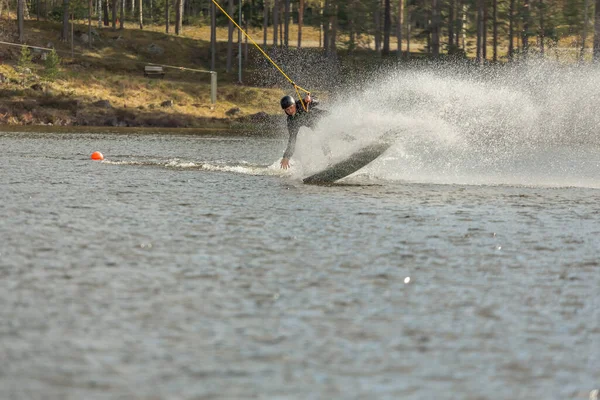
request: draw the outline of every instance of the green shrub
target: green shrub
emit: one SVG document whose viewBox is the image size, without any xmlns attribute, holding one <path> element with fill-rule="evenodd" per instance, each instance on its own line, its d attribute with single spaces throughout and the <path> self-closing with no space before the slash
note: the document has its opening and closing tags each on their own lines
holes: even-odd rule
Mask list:
<svg viewBox="0 0 600 400">
<path fill-rule="evenodd" d="M 27 68 L 31 68 L 33 64 L 32 62 L 32 58 L 31 53 L 28 47 L 26 46 L 22 46 L 20 56 L 17 64 L 19 72 L 23 73 Z"/>
<path fill-rule="evenodd" d="M 59 71 L 58 69 L 60 62 L 59 56 L 53 48 L 52 51 L 48 54 L 44 64 L 45 68 L 44 73 L 45 78 L 49 81 L 53 81 L 56 77 Z"/>
</svg>

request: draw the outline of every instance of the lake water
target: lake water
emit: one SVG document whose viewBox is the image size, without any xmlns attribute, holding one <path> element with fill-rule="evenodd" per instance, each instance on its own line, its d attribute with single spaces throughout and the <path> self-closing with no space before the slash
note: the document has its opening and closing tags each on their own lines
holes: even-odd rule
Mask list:
<svg viewBox="0 0 600 400">
<path fill-rule="evenodd" d="M 123 133 L 0 133 L 0 398 L 5 399 L 471 399 L 587 399 L 600 385 L 600 158 L 597 147 L 571 145 L 515 152 L 502 157 L 470 158 L 454 146 L 447 152 L 418 152 L 409 144 L 395 148 L 364 170 L 333 187 L 303 185 L 300 178 L 315 166 L 309 142 L 299 143 L 298 161 L 290 173 L 277 168 L 286 139 L 175 134 Z M 106 159 L 99 163 L 88 158 L 93 151 L 102 151 Z"/>
</svg>

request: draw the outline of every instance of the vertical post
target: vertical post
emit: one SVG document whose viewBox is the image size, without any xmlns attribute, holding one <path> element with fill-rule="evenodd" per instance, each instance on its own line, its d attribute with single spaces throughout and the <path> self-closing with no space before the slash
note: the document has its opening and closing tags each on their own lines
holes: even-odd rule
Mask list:
<svg viewBox="0 0 600 400">
<path fill-rule="evenodd" d="M 238 75 L 239 75 L 238 79 L 240 84 L 242 83 L 242 36 L 241 31 L 242 30 L 238 29 Z M 241 28 L 242 24 L 242 0 L 239 0 L 239 19 L 238 17 L 239 22 L 238 24 Z"/>
<path fill-rule="evenodd" d="M 211 104 L 214 106 L 216 104 L 217 98 L 217 72 L 215 71 L 211 71 Z"/>
</svg>

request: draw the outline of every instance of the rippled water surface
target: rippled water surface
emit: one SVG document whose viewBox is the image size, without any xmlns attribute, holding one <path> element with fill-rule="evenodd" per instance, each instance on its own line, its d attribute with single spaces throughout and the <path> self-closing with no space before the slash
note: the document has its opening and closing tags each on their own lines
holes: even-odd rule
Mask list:
<svg viewBox="0 0 600 400">
<path fill-rule="evenodd" d="M 598 149 L 561 149 L 510 162 L 510 169 L 492 169 L 485 180 L 462 162 L 459 173 L 405 172 L 400 149 L 336 187 L 303 186 L 300 171 L 282 174 L 276 164 L 285 144 L 283 139 L 181 135 L 0 133 L 0 399 L 205 399 L 216 398 L 309 399 L 313 398 L 418 399 L 586 399 L 600 384 L 600 210 Z M 88 156 L 97 149 L 105 154 L 105 162 L 91 161 Z"/>
</svg>

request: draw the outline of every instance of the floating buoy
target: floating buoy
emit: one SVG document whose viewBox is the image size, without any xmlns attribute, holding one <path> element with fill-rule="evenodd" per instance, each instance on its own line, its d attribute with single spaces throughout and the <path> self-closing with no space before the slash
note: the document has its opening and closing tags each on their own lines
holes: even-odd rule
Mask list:
<svg viewBox="0 0 600 400">
<path fill-rule="evenodd" d="M 91 159 L 94 160 L 103 160 L 104 158 L 103 154 L 97 151 L 96 151 L 91 154 Z"/>
</svg>

